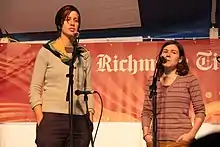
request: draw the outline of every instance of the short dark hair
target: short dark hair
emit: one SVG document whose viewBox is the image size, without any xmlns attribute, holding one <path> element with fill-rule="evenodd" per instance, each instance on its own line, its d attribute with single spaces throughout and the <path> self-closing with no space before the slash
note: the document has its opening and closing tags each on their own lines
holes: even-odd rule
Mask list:
<svg viewBox="0 0 220 147">
<path fill-rule="evenodd" d="M 177 49 L 178 47 L 179 55 L 182 60 L 179 64 L 178 62 L 176 69 L 177 67 L 177 71 L 176 71 L 178 75 L 183 76 L 187 75 L 189 72 L 189 66 L 188 66 L 184 50 L 183 46 L 178 42 L 174 40 L 172 40 L 165 42 L 162 46 L 160 52 L 158 56 L 160 57 L 162 53 L 164 48 L 169 45 L 176 45 Z M 159 68 L 159 76 L 162 76 L 164 72 L 164 68 Z"/>
<path fill-rule="evenodd" d="M 55 17 L 55 23 L 58 31 L 60 32 L 64 22 L 67 16 L 73 11 L 77 12 L 77 13 L 79 16 L 79 26 L 78 30 L 80 28 L 81 20 L 80 12 L 79 11 L 75 6 L 71 5 L 66 5 L 64 6 L 58 10 L 58 11 Z"/>
</svg>

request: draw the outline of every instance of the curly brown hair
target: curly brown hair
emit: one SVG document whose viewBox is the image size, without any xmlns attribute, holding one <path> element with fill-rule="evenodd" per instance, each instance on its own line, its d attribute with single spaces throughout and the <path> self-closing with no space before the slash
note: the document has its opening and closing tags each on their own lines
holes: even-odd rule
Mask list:
<svg viewBox="0 0 220 147">
<path fill-rule="evenodd" d="M 183 59 L 182 60 L 181 62 L 177 64 L 176 69 L 177 69 L 176 71 L 179 76 L 184 76 L 188 74 L 189 72 L 189 68 L 186 58 L 183 46 L 178 42 L 174 40 L 170 40 L 170 41 L 165 42 L 162 46 L 160 51 L 158 57 L 160 57 L 164 48 L 169 45 L 176 45 L 177 49 L 178 47 L 179 54 L 179 58 Z M 164 71 L 164 67 L 162 65 L 162 67 L 158 69 L 159 75 L 160 78 L 163 75 Z"/>
</svg>

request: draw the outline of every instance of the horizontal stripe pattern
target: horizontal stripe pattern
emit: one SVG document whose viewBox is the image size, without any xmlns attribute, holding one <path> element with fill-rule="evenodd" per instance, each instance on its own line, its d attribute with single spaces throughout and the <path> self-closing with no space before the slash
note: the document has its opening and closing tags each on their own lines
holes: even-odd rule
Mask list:
<svg viewBox="0 0 220 147">
<path fill-rule="evenodd" d="M 185 133 L 189 132 L 192 127 L 191 121 L 189 115 L 190 104 L 193 104 L 194 112 L 196 117 L 205 117 L 205 109 L 198 80 L 194 75 L 190 74 L 184 76 L 178 76 L 176 80 L 168 87 L 164 87 L 158 80 L 157 85 L 157 120 L 158 134 L 159 140 L 175 140 L 181 135 Z M 153 114 L 152 113 L 152 99 L 149 99 L 150 92 L 149 87 L 152 83 L 153 78 L 151 77 L 148 81 L 146 89 L 146 93 L 142 111 L 141 116 L 142 123 L 142 127 L 146 126 L 148 127 L 150 126 Z"/>
</svg>

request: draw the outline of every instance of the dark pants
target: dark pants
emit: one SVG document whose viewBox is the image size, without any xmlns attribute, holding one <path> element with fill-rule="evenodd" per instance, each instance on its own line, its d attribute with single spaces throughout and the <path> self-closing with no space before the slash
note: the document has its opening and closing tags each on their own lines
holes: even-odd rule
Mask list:
<svg viewBox="0 0 220 147">
<path fill-rule="evenodd" d="M 39 125 L 37 125 L 36 132 L 36 141 L 37 147 L 70 147 L 70 129 L 69 118 L 70 118 L 68 114 L 50 113 L 45 112 L 47 113 L 44 113 L 43 118 Z M 90 138 L 90 131 L 92 131 L 92 124 L 90 120 L 89 119 L 88 115 L 73 115 L 73 147 L 87 147 L 89 146 Z"/>
</svg>

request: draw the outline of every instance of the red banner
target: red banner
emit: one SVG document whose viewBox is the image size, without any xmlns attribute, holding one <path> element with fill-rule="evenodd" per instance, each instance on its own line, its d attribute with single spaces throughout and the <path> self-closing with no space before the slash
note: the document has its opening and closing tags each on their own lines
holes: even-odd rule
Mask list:
<svg viewBox="0 0 220 147">
<path fill-rule="evenodd" d="M 104 104 L 104 110 L 102 118 L 102 121 L 139 121 L 143 102 L 145 85 L 148 77 L 153 73 L 155 66 L 155 59 L 163 42 L 151 42 L 133 43 L 94 43 L 82 44 L 91 51 L 93 62 L 92 74 L 93 78 L 93 88 L 101 94 Z M 11 43 L 9 44 L 0 44 L 0 122 L 14 122 L 35 121 L 34 115 L 28 103 L 28 90 L 31 76 L 36 55 L 42 44 L 19 44 Z M 179 41 L 183 44 L 191 71 L 198 77 L 201 87 L 207 113 L 206 122 L 213 123 L 218 123 L 220 120 L 220 77 L 219 79 L 220 72 L 219 68 L 220 64 L 216 61 L 216 56 L 220 54 L 220 40 L 190 40 L 186 41 Z M 95 95 L 95 105 L 96 109 L 95 120 L 97 120 L 100 114 L 100 101 L 97 95 Z M 193 117 L 192 110 L 189 114 Z"/>
</svg>

